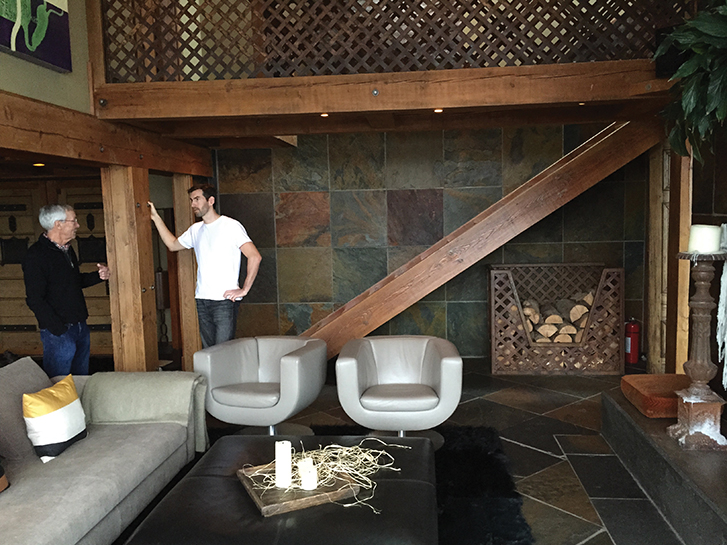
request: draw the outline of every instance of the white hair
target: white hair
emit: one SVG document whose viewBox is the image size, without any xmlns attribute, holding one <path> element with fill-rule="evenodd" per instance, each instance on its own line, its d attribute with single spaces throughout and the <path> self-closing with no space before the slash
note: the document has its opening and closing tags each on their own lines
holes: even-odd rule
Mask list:
<svg viewBox="0 0 727 545">
<path fill-rule="evenodd" d="M 39 223 L 46 231 L 50 231 L 55 225 L 55 221 L 64 221 L 66 218 L 67 212 L 73 211 L 73 207 L 69 205 L 52 204 L 44 206 L 40 209 L 39 218 Z"/>
</svg>

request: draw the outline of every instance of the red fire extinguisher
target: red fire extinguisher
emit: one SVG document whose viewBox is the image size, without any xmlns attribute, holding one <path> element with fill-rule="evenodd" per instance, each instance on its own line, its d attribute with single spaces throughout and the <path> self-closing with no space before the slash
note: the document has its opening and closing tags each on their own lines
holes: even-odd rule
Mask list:
<svg viewBox="0 0 727 545">
<path fill-rule="evenodd" d="M 638 322 L 632 317 L 625 325 L 625 364 L 637 364 L 639 359 L 639 339 L 640 327 Z"/>
</svg>

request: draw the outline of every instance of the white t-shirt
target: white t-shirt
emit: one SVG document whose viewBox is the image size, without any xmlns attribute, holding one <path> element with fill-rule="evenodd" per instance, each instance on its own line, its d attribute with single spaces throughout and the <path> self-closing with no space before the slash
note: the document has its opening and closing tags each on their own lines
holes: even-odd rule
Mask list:
<svg viewBox="0 0 727 545">
<path fill-rule="evenodd" d="M 241 257 L 240 247 L 251 240 L 243 226 L 236 220 L 226 216 L 221 216 L 210 224 L 200 221 L 196 222 L 178 238 L 180 244 L 186 248 L 194 248 L 198 266 L 195 299 L 224 300 L 223 294 L 226 290 L 239 289 L 239 280 Z"/>
</svg>

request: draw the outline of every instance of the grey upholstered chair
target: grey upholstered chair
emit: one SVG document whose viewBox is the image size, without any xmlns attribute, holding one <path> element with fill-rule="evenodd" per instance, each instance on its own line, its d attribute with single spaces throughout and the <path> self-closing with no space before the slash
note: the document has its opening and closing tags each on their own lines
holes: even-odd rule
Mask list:
<svg viewBox="0 0 727 545">
<path fill-rule="evenodd" d="M 207 377 L 208 389 L 205 407 L 211 415 L 224 422 L 248 426 L 267 426 L 270 436 L 276 433 L 276 425 L 296 414 L 309 405 L 318 397 L 326 378 L 327 349 L 325 341 L 308 337 L 280 336 L 262 336 L 258 337 L 236 339 L 201 350 L 194 354 L 194 370 Z"/>
<path fill-rule="evenodd" d="M 428 336 L 374 336 L 348 342 L 341 351 L 336 363 L 336 377 L 339 400 L 346 414 L 358 424 L 373 430 L 397 431 L 401 437 L 408 431 L 427 430 L 444 422 L 455 410 L 460 400 L 462 380 L 462 360 L 455 346 L 447 340 Z"/>
</svg>

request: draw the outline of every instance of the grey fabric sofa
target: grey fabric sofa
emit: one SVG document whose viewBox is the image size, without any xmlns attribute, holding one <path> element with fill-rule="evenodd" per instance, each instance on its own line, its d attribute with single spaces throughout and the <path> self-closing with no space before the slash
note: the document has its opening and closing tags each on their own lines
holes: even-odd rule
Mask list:
<svg viewBox="0 0 727 545">
<path fill-rule="evenodd" d="M 145 507 L 184 466 L 194 458 L 195 451 L 204 451 L 207 446 L 204 403 L 206 380 L 201 375 L 180 372 L 128 373 L 99 373 L 86 377 L 74 377 L 86 418 L 88 435 L 44 465 L 36 455 L 27 437 L 22 412 L 22 394 L 36 392 L 53 384 L 32 358 L 24 358 L 0 369 L 0 463 L 5 469 L 10 485 L 0 496 L 0 541 L 17 545 L 54 545 L 77 544 L 100 545 L 112 543 Z"/>
</svg>

